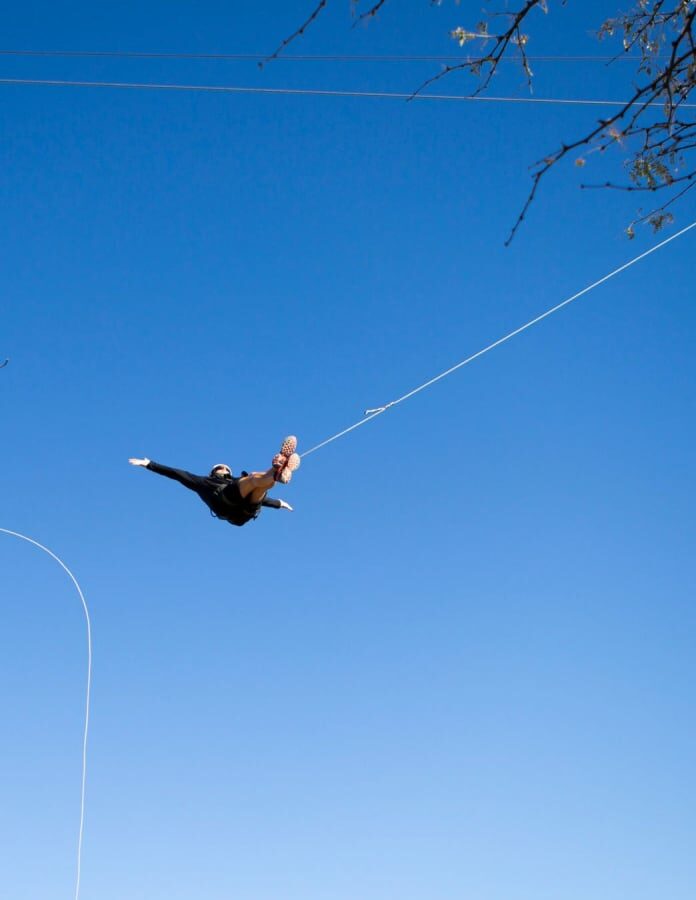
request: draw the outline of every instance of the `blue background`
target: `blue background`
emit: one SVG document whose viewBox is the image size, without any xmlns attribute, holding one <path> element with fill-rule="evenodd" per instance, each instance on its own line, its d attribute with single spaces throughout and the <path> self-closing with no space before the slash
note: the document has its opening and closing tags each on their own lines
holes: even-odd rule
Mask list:
<svg viewBox="0 0 696 900">
<path fill-rule="evenodd" d="M 621 178 L 621 150 L 551 172 L 511 248 L 502 246 L 529 189 L 529 164 L 589 128 L 605 109 L 2 86 L 0 159 L 1 295 L 0 355 L 12 361 L 0 374 L 3 423 L 2 527 L 26 533 L 57 551 L 81 580 L 93 617 L 95 661 L 82 893 L 84 899 L 417 900 L 612 900 L 692 897 L 694 878 L 694 379 L 693 232 L 514 341 L 306 460 L 290 486 L 277 491 L 296 511 L 270 511 L 242 530 L 215 521 L 188 491 L 126 464 L 135 455 L 200 472 L 223 460 L 236 469 L 266 467 L 285 433 L 296 433 L 306 449 L 582 288 L 658 240 L 644 227 L 631 244 L 622 233 L 640 203 L 634 196 L 578 189 L 579 182 Z M 1 534 L 2 613 L 0 885 L 11 900 L 71 897 L 75 862 L 85 659 L 84 622 L 75 590 L 54 562 L 34 548 Z M 26 3 L 5 10 L 4 48 L 268 53 L 303 20 L 312 3 Z M 3 77 L 138 81 L 408 91 L 437 69 L 436 63 L 276 62 L 260 71 L 253 62 L 2 57 Z M 348 1 L 335 3 L 288 52 L 314 54 L 452 54 L 451 27 L 474 24 L 479 8 L 390 2 L 368 27 L 352 28 Z M 632 87 L 632 66 L 568 61 L 535 63 L 535 96 L 623 99 Z M 593 30 L 616 9 L 614 2 L 584 2 L 536 16 L 530 54 L 600 54 Z M 490 91 L 528 96 L 520 68 L 506 62 Z M 469 77 L 455 74 L 437 87 L 448 94 L 471 90 Z M 677 228 L 696 218 L 692 199 L 679 206 Z"/>
</svg>

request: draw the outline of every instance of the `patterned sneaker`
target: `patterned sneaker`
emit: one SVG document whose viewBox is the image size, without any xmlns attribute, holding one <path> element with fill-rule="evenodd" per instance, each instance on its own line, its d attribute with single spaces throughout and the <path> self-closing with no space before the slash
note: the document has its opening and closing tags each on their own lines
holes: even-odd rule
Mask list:
<svg viewBox="0 0 696 900">
<path fill-rule="evenodd" d="M 275 480 L 286 484 L 291 480 L 292 474 L 300 466 L 300 456 L 295 452 L 297 445 L 297 439 L 294 435 L 285 438 L 281 446 L 280 451 L 273 459 L 272 465 L 275 469 Z"/>
<path fill-rule="evenodd" d="M 292 453 L 287 461 L 285 465 L 277 474 L 276 480 L 284 484 L 289 483 L 292 477 L 293 472 L 299 468 L 301 461 L 300 456 L 296 453 Z"/>
<path fill-rule="evenodd" d="M 296 452 L 297 445 L 297 438 L 293 435 L 292 435 L 285 438 L 282 444 L 279 453 L 284 456 L 289 457 Z"/>
</svg>

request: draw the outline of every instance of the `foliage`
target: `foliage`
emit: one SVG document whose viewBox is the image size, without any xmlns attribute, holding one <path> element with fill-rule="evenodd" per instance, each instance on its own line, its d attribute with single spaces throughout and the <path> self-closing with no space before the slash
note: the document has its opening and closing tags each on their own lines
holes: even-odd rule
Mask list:
<svg viewBox="0 0 696 900">
<path fill-rule="evenodd" d="M 631 98 L 612 115 L 599 121 L 591 130 L 567 142 L 531 166 L 532 187 L 507 240 L 513 239 L 537 193 L 541 180 L 552 167 L 574 153 L 576 166 L 584 167 L 591 152 L 603 153 L 615 145 L 624 150 L 624 178 L 599 185 L 583 184 L 583 188 L 601 188 L 635 192 L 661 193 L 667 198 L 657 207 L 638 214 L 625 231 L 633 238 L 636 225 L 648 222 L 656 232 L 674 219 L 668 209 L 696 185 L 696 118 L 688 100 L 696 84 L 696 51 L 695 38 L 696 0 L 634 0 L 630 10 L 602 23 L 597 33 L 599 40 L 621 39 L 621 49 L 616 57 L 630 53 L 636 59 L 636 81 Z M 414 91 L 414 96 L 456 70 L 466 70 L 479 80 L 474 95 L 485 91 L 503 58 L 517 56 L 531 88 L 533 77 L 528 51 L 533 25 L 532 14 L 549 12 L 549 0 L 517 0 L 516 7 L 502 12 L 487 12 L 477 24 L 453 28 L 450 35 L 460 48 L 469 50 L 469 55 L 460 62 L 445 66 Z M 355 24 L 373 19 L 389 0 L 350 0 Z M 320 0 L 302 26 L 279 46 L 269 60 L 277 57 L 290 42 L 301 36 L 325 8 L 329 0 Z M 441 5 L 442 0 L 426 0 L 431 5 Z M 565 6 L 568 0 L 558 0 L 557 5 Z"/>
</svg>

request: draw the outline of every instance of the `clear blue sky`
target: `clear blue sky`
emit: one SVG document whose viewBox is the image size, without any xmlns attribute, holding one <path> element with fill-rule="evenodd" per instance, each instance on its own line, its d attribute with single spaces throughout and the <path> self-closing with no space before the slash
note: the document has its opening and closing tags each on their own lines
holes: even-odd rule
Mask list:
<svg viewBox="0 0 696 900">
<path fill-rule="evenodd" d="M 579 191 L 579 179 L 602 181 L 622 164 L 620 154 L 551 173 L 513 246 L 502 245 L 528 189 L 528 165 L 594 122 L 600 109 L 195 94 L 4 86 L 0 105 L 1 355 L 12 359 L 0 375 L 3 427 L 2 526 L 29 534 L 61 554 L 83 584 L 93 617 L 95 662 L 82 895 L 85 900 L 613 900 L 693 897 L 695 824 L 694 627 L 694 233 L 441 384 L 306 460 L 284 496 L 295 512 L 268 511 L 244 529 L 227 528 L 183 488 L 126 464 L 136 454 L 201 473 L 220 460 L 236 469 L 265 467 L 286 432 L 314 444 L 608 272 L 656 241 L 646 229 L 630 244 L 622 233 L 638 204 L 625 195 Z M 2 534 L 0 892 L 13 900 L 72 897 L 77 822 L 85 649 L 80 600 L 54 561 Z M 300 22 L 312 3 L 29 3 L 4 10 L 2 48 L 267 53 Z M 433 71 L 432 64 L 232 63 L 4 57 L 1 76 L 408 91 Z M 451 54 L 448 29 L 471 21 L 464 5 L 391 2 L 368 28 L 350 29 L 349 0 L 335 0 L 294 53 Z M 631 84 L 626 64 L 535 63 L 537 96 L 623 98 Z M 539 20 L 530 53 L 599 53 L 592 31 L 616 6 L 609 2 L 572 3 Z M 508 63 L 492 90 L 525 96 L 521 72 Z M 677 227 L 696 218 L 694 201 L 680 208 Z M 468 90 L 463 76 L 441 84 L 449 93 Z"/>
</svg>

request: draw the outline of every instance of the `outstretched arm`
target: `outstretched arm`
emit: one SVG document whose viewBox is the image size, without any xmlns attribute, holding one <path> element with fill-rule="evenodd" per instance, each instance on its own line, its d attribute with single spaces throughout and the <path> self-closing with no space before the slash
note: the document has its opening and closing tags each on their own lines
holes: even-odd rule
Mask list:
<svg viewBox="0 0 696 900">
<path fill-rule="evenodd" d="M 206 481 L 203 477 L 195 475 L 186 471 L 168 467 L 145 458 L 132 458 L 128 461 L 133 465 L 147 468 L 151 471 L 169 478 L 178 482 L 189 489 L 196 491 Z"/>
<path fill-rule="evenodd" d="M 274 508 L 278 509 L 282 508 L 291 511 L 293 509 L 289 504 L 284 501 L 278 499 L 272 498 L 265 498 L 261 503 L 262 506 Z"/>
</svg>

